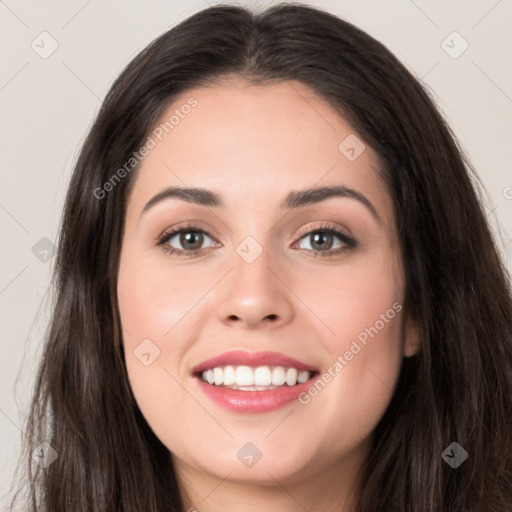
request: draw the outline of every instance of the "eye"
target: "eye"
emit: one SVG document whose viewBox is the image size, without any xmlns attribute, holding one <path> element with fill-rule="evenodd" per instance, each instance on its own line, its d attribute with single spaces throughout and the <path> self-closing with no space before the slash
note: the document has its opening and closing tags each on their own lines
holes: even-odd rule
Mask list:
<svg viewBox="0 0 512 512">
<path fill-rule="evenodd" d="M 181 255 L 188 256 L 196 254 L 204 248 L 205 237 L 213 241 L 213 239 L 202 229 L 198 226 L 194 225 L 189 225 L 177 228 L 165 233 L 157 240 L 157 245 L 162 246 L 163 250 L 170 254 L 176 253 Z M 173 247 L 173 244 L 180 244 L 184 249 Z M 208 246 L 212 246 L 211 242 Z"/>
<path fill-rule="evenodd" d="M 330 225 L 325 225 L 312 229 L 299 232 L 301 239 L 311 239 L 310 248 L 300 245 L 301 248 L 313 251 L 317 254 L 323 257 L 341 253 L 356 247 L 357 243 L 355 239 L 347 234 L 340 228 Z M 335 244 L 335 239 L 338 239 L 339 243 L 335 250 L 331 250 Z"/>
<path fill-rule="evenodd" d="M 162 234 L 157 241 L 157 245 L 162 247 L 165 252 L 169 254 L 175 254 L 186 257 L 195 255 L 205 249 L 204 244 L 206 239 L 212 240 L 206 247 L 213 247 L 213 240 L 204 229 L 196 225 L 189 224 L 185 226 L 177 227 Z M 341 228 L 327 224 L 314 229 L 304 230 L 299 233 L 299 240 L 310 238 L 311 242 L 309 248 L 299 244 L 300 249 L 305 249 L 323 257 L 330 256 L 341 253 L 356 247 L 357 243 L 355 239 L 344 232 Z M 180 244 L 182 248 L 176 248 L 173 244 Z M 338 245 L 332 250 L 338 239 Z"/>
</svg>

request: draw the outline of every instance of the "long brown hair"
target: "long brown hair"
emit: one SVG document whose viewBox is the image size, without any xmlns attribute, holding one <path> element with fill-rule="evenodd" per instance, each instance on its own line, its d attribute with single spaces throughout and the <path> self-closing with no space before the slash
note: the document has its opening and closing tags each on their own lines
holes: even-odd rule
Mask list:
<svg viewBox="0 0 512 512">
<path fill-rule="evenodd" d="M 342 115 L 376 152 L 384 165 L 380 171 L 393 197 L 405 270 L 407 310 L 419 321 L 422 350 L 415 356 L 404 360 L 396 392 L 375 433 L 375 445 L 362 470 L 358 512 L 478 512 L 512 511 L 512 310 L 510 280 L 499 257 L 476 190 L 476 174 L 424 88 L 383 45 L 353 25 L 318 8 L 286 2 L 257 13 L 239 6 L 219 5 L 199 11 L 155 40 L 124 69 L 109 91 L 79 155 L 66 198 L 54 275 L 55 303 L 25 430 L 24 465 L 29 510 L 55 512 L 146 512 L 181 511 L 184 506 L 167 448 L 157 439 L 136 405 L 126 374 L 116 292 L 116 282 L 127 197 L 137 166 L 116 183 L 113 191 L 100 197 L 98 192 L 140 147 L 165 108 L 180 94 L 195 86 L 205 86 L 232 75 L 260 84 L 272 81 L 297 80 L 307 85 Z M 33 463 L 32 451 L 46 440 L 58 456 L 47 468 Z M 456 470 L 444 461 L 441 453 L 455 441 L 469 454 Z"/>
</svg>

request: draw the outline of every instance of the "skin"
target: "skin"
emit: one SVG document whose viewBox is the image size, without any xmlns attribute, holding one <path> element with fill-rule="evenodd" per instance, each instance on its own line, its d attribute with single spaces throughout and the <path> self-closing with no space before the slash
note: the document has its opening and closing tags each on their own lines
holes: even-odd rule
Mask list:
<svg viewBox="0 0 512 512">
<path fill-rule="evenodd" d="M 187 506 L 202 512 L 234 510 L 240 511 L 353 510 L 353 491 L 357 483 L 356 473 L 369 453 L 373 431 L 391 400 L 403 359 L 419 348 L 416 324 L 404 316 L 405 307 L 388 322 L 307 405 L 294 401 L 272 412 L 243 414 L 222 409 L 206 397 L 191 374 L 192 367 L 229 349 L 273 350 L 296 358 L 327 372 L 363 330 L 371 326 L 396 303 L 403 305 L 405 283 L 391 197 L 378 175 L 379 159 L 368 145 L 355 161 L 349 161 L 337 148 L 354 130 L 326 103 L 300 82 L 253 86 L 237 79 L 202 89 L 189 90 L 169 106 L 162 121 L 193 96 L 199 103 L 145 157 L 129 197 L 118 277 L 118 295 L 128 375 L 138 405 L 155 434 L 170 451 L 182 491 L 187 497 Z M 381 221 L 356 199 L 334 197 L 319 203 L 283 212 L 278 205 L 291 190 L 342 184 L 358 191 L 372 203 Z M 190 257 L 167 253 L 154 242 L 165 230 L 192 219 L 205 231 L 200 253 Z M 204 207 L 176 199 L 163 200 L 141 215 L 145 203 L 168 186 L 202 187 L 223 194 L 225 208 Z M 334 254 L 344 243 L 334 236 L 331 248 L 313 250 L 313 235 L 298 236 L 299 230 L 320 228 L 325 222 L 343 229 L 357 240 L 358 247 Z M 254 238 L 264 252 L 250 265 L 235 250 L 248 235 Z M 150 339 L 161 354 L 147 367 L 133 353 L 143 339 Z M 263 455 L 250 469 L 237 459 L 237 452 L 250 441 Z M 178 249 L 191 251 L 176 235 L 167 243 Z"/>
</svg>

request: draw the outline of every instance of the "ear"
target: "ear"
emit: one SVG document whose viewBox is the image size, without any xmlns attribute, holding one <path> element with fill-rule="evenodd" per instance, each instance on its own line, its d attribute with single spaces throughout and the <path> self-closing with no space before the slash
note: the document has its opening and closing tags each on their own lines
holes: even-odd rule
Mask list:
<svg viewBox="0 0 512 512">
<path fill-rule="evenodd" d="M 406 317 L 404 329 L 405 344 L 404 345 L 404 357 L 411 357 L 416 355 L 419 351 L 421 347 L 421 340 L 419 324 L 416 318 L 409 312 Z"/>
</svg>

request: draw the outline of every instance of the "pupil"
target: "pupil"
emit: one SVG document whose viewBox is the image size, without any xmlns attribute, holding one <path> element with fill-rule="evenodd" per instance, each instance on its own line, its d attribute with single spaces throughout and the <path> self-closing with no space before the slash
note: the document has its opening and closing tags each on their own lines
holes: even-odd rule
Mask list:
<svg viewBox="0 0 512 512">
<path fill-rule="evenodd" d="M 190 231 L 182 234 L 181 241 L 184 247 L 187 244 L 191 244 L 193 245 L 192 249 L 195 249 L 201 246 L 201 237 L 200 239 L 201 234 L 199 232 L 195 231 Z M 197 241 L 194 243 L 193 239 L 195 238 L 193 237 L 199 237 L 199 244 Z"/>
<path fill-rule="evenodd" d="M 326 233 L 323 234 L 317 233 L 313 235 L 314 242 L 312 243 L 315 245 L 320 245 L 320 248 L 323 248 L 323 244 L 325 244 L 325 237 L 329 237 L 329 238 L 333 237 L 330 234 Z M 327 244 L 327 245 L 329 249 L 331 244 Z"/>
</svg>

